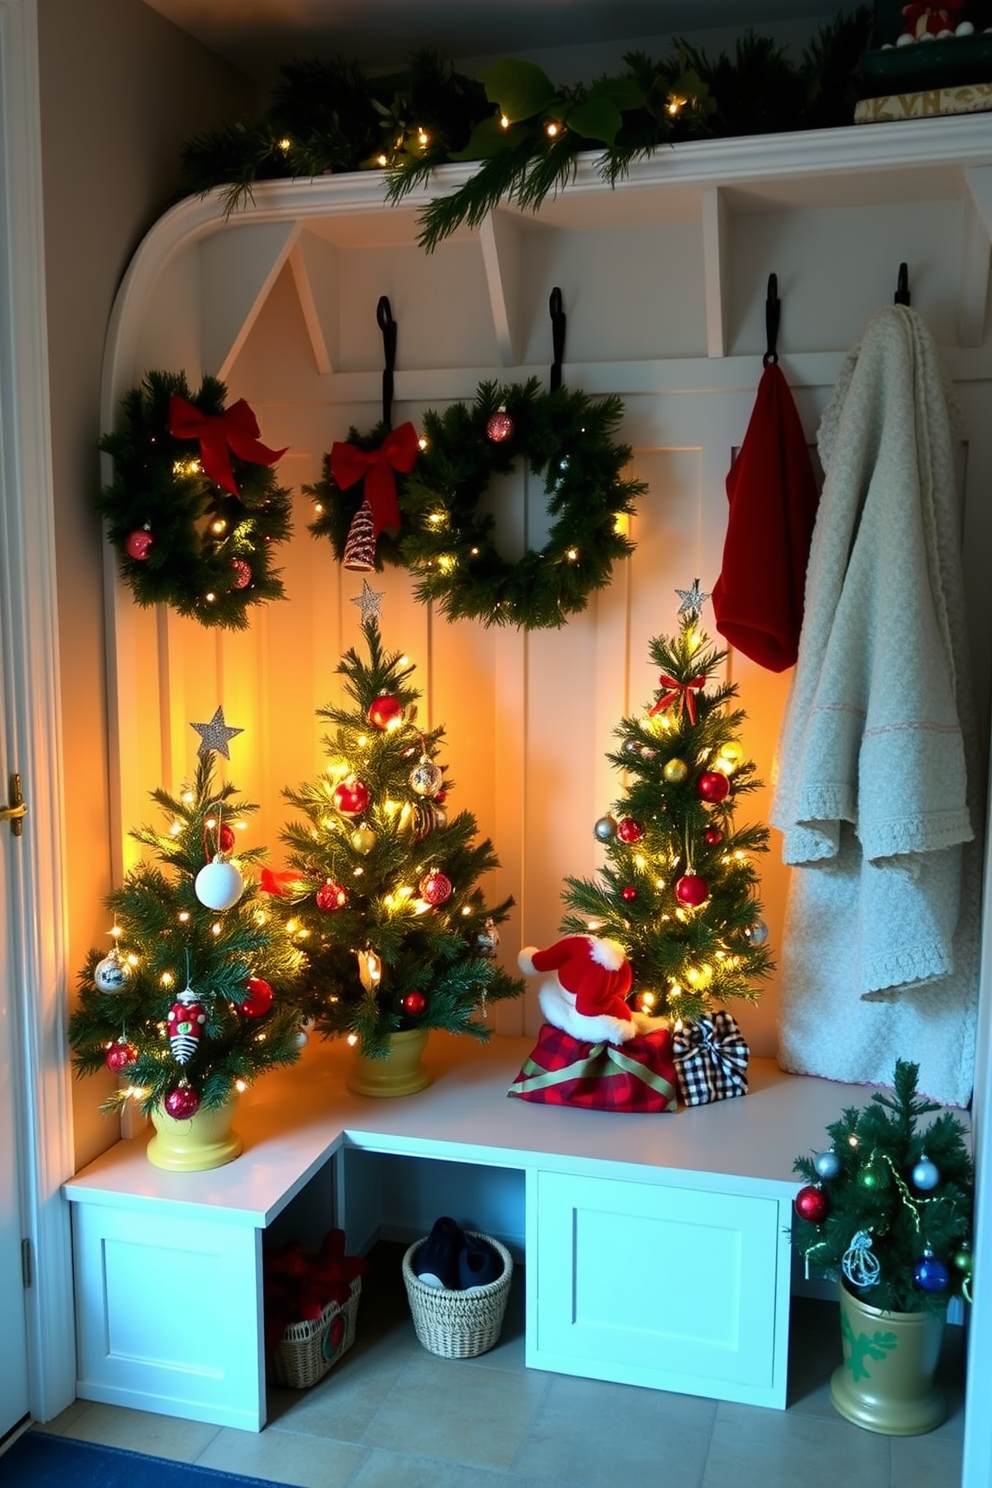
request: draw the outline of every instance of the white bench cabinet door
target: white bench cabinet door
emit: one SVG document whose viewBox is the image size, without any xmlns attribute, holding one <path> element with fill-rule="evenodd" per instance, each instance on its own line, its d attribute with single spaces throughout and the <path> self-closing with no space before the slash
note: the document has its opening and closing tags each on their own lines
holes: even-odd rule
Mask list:
<svg viewBox="0 0 992 1488">
<path fill-rule="evenodd" d="M 788 1303 L 788 1256 L 780 1201 L 773 1197 L 541 1172 L 534 1175 L 535 1198 L 529 1235 L 528 1364 L 534 1367 L 674 1391 L 783 1408 L 785 1404 Z"/>
</svg>

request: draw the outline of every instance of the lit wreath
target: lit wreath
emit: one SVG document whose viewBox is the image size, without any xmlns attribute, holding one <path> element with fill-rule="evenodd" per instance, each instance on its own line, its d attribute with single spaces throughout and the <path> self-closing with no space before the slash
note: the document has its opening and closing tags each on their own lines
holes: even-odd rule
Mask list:
<svg viewBox="0 0 992 1488">
<path fill-rule="evenodd" d="M 334 450 L 326 461 L 323 481 L 305 489 L 321 508 L 310 531 L 331 537 L 337 557 L 349 567 L 380 567 L 384 561 L 406 566 L 414 576 L 418 601 L 436 601 L 448 618 L 478 618 L 488 625 L 512 625 L 525 630 L 562 627 L 568 616 L 584 610 L 590 593 L 609 584 L 613 563 L 634 551 L 619 519 L 632 513 L 633 499 L 647 488 L 640 482 L 622 478 L 631 450 L 611 439 L 622 418 L 623 404 L 616 395 L 599 398 L 561 388 L 545 394 L 535 378 L 522 385 L 481 384 L 473 404 L 457 403 L 440 412 L 430 410 L 424 415 L 421 447 L 406 470 L 393 465 L 397 504 L 402 524 L 398 535 L 383 527 L 361 562 L 349 563 L 348 550 L 366 504 L 361 482 L 344 488 L 332 473 Z M 514 563 L 501 556 L 495 544 L 493 515 L 480 507 L 493 474 L 510 473 L 519 457 L 527 460 L 533 474 L 542 477 L 552 523 L 546 543 Z M 351 433 L 352 447 L 368 453 L 380 449 L 381 425 L 367 437 Z"/>
<path fill-rule="evenodd" d="M 248 607 L 285 596 L 282 583 L 272 565 L 273 547 L 291 534 L 291 496 L 277 485 L 272 467 L 283 453 L 261 444 L 254 414 L 243 399 L 225 409 L 226 388 L 217 378 L 205 377 L 198 393 L 191 394 L 183 375 L 153 371 L 123 398 L 120 429 L 102 438 L 99 448 L 113 457 L 113 480 L 100 494 L 98 505 L 107 525 L 107 537 L 119 554 L 121 576 L 141 607 L 164 603 L 203 624 L 238 629 L 248 626 Z"/>
</svg>

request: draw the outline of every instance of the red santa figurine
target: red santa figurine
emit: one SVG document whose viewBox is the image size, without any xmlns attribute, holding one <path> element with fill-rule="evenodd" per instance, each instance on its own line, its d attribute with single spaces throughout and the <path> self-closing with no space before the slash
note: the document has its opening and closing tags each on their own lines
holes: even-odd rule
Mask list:
<svg viewBox="0 0 992 1488">
<path fill-rule="evenodd" d="M 518 965 L 525 975 L 540 974 L 544 976 L 538 995 L 541 1010 L 546 1020 L 579 1040 L 620 1044 L 636 1036 L 639 1030 L 625 999 L 632 985 L 632 970 L 619 942 L 590 935 L 567 936 L 545 950 L 527 946 L 519 952 Z"/>
</svg>

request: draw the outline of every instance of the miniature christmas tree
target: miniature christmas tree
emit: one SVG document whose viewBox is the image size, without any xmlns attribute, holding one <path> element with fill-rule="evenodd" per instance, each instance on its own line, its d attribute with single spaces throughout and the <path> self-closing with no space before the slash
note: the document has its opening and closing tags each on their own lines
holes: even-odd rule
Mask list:
<svg viewBox="0 0 992 1488">
<path fill-rule="evenodd" d="M 80 977 L 80 998 L 68 1024 L 74 1064 L 80 1076 L 108 1066 L 126 1079 L 104 1104 L 105 1111 L 118 1108 L 133 1094 L 147 1115 L 158 1106 L 176 1119 L 191 1116 L 198 1108 L 216 1108 L 266 1070 L 297 1060 L 304 1042 L 299 951 L 271 915 L 252 878 L 243 878 L 240 869 L 260 861 L 265 849 L 249 848 L 232 861 L 237 831 L 258 808 L 236 797 L 234 785 L 214 781 L 214 750 L 201 744 L 194 781 L 175 798 L 161 788 L 151 794 L 168 822 L 163 832 L 146 825 L 130 834 L 152 853 L 130 870 L 105 902 L 114 915 L 114 944 L 109 954 L 91 949 Z M 219 710 L 210 724 L 193 726 L 227 753 L 228 730 Z"/>
<path fill-rule="evenodd" d="M 384 654 L 377 622 L 370 616 L 363 625 L 368 660 L 350 648 L 337 667 L 352 707 L 324 707 L 317 714 L 336 727 L 323 741 L 330 760 L 325 775 L 284 795 L 303 815 L 284 830 L 293 871 L 282 876 L 291 931 L 305 951 L 316 1024 L 323 1033 L 353 1035 L 363 1056 L 376 1058 L 387 1053 L 389 1033 L 416 1028 L 438 1028 L 486 1040 L 491 1032 L 484 1019 L 487 1002 L 516 997 L 523 988 L 494 962 L 499 924 L 507 918 L 513 899 L 489 907 L 476 880 L 499 865 L 490 840 L 477 841 L 477 819 L 466 810 L 450 818 L 444 803 L 452 786 L 435 757 L 444 729 L 422 730 L 417 723 L 417 691 L 408 682 L 414 668 L 397 655 Z"/>
<path fill-rule="evenodd" d="M 632 965 L 635 1009 L 692 1022 L 732 998 L 758 1000 L 754 981 L 773 969 L 756 889 L 755 853 L 767 851 L 768 829 L 761 825 L 735 826 L 734 809 L 739 799 L 760 786 L 738 736 L 746 714 L 731 706 L 737 687 L 718 679 L 727 652 L 713 648 L 698 624 L 703 599 L 697 583 L 683 592 L 678 636 L 651 640 L 649 653 L 662 674 L 654 702 L 641 717 L 625 717 L 615 731 L 621 745 L 607 757 L 626 776 L 625 793 L 595 825 L 596 837 L 605 844 L 607 861 L 596 880 L 568 878 L 562 927 L 567 933 L 593 933 L 619 941 Z"/>
<path fill-rule="evenodd" d="M 832 1144 L 825 1152 L 795 1159 L 794 1170 L 807 1181 L 795 1199 L 792 1241 L 814 1275 L 843 1280 L 856 1297 L 884 1311 L 942 1310 L 952 1294 L 968 1295 L 973 1262 L 970 1247 L 973 1194 L 973 1169 L 961 1121 L 946 1110 L 922 1130 L 919 1119 L 942 1109 L 917 1095 L 918 1065 L 900 1060 L 896 1062 L 892 1094 L 876 1091 L 867 1107 L 846 1109 L 840 1119 L 826 1128 Z"/>
</svg>

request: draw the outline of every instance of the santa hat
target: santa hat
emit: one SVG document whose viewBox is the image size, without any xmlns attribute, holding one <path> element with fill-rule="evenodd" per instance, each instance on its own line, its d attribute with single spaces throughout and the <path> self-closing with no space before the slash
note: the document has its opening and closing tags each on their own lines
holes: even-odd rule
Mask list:
<svg viewBox="0 0 992 1488">
<path fill-rule="evenodd" d="M 763 667 L 779 673 L 796 662 L 803 615 L 806 570 L 819 496 L 809 448 L 787 381 L 776 363 L 769 362 L 763 371 L 745 438 L 725 482 L 730 508 L 721 572 L 711 594 L 717 630 L 728 642 Z"/>
<path fill-rule="evenodd" d="M 576 1011 L 586 1016 L 604 1015 L 628 1021 L 632 1014 L 624 998 L 632 986 L 632 971 L 621 944 L 609 939 L 578 935 L 564 938 L 543 951 L 528 946 L 519 953 L 518 963 L 524 974 L 556 972 L 561 986 L 575 997 Z"/>
</svg>

